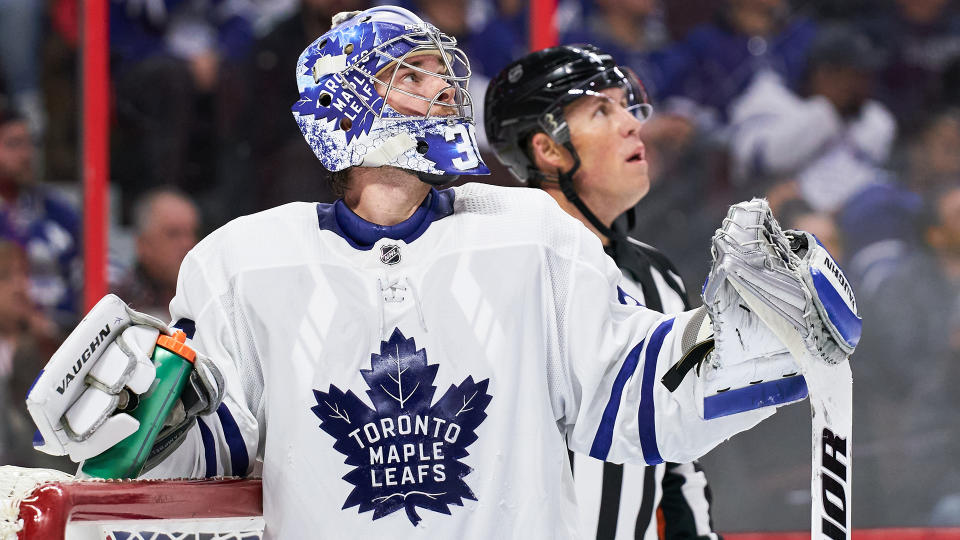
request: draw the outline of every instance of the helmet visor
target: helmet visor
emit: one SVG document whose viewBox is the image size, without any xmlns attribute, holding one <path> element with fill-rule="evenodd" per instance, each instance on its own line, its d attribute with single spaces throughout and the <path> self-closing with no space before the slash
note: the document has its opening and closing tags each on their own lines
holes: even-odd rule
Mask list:
<svg viewBox="0 0 960 540">
<path fill-rule="evenodd" d="M 645 122 L 653 114 L 653 106 L 649 103 L 646 91 L 642 84 L 632 71 L 628 68 L 618 66 L 603 70 L 576 85 L 569 88 L 566 93 L 556 99 L 552 105 L 539 117 L 538 121 L 542 128 L 555 140 L 564 141 L 569 138 L 566 122 L 562 120 L 564 107 L 583 97 L 592 96 L 604 99 L 610 99 L 602 90 L 615 87 L 623 88 L 625 101 L 623 105 L 626 110 L 641 122 Z"/>
</svg>

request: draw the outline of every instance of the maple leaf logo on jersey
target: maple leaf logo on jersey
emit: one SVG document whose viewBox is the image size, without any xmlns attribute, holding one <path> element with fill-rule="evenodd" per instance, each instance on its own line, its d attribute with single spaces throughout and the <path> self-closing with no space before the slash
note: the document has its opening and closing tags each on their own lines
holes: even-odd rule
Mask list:
<svg viewBox="0 0 960 540">
<path fill-rule="evenodd" d="M 425 349 L 417 350 L 413 337 L 408 339 L 396 328 L 389 340 L 381 343 L 380 354 L 371 354 L 371 369 L 360 371 L 368 387 L 367 394 L 375 406 L 373 411 L 351 391 L 344 392 L 332 384 L 328 393 L 314 390 L 317 405 L 311 409 L 321 421 L 320 428 L 337 440 L 333 448 L 346 456 L 344 463 L 356 467 L 342 478 L 355 486 L 343 505 L 343 509 L 359 506 L 358 512 L 374 511 L 372 519 L 378 519 L 403 508 L 414 526 L 422 519 L 415 510 L 419 507 L 450 515 L 449 504 L 463 505 L 462 499 L 478 500 L 463 479 L 473 470 L 459 461 L 470 453 L 465 449 L 478 438 L 475 431 L 487 416 L 484 411 L 492 398 L 487 392 L 489 378 L 476 383 L 470 375 L 458 386 L 452 385 L 438 401 L 431 405 L 436 388 L 433 384 L 440 365 L 428 365 Z"/>
</svg>

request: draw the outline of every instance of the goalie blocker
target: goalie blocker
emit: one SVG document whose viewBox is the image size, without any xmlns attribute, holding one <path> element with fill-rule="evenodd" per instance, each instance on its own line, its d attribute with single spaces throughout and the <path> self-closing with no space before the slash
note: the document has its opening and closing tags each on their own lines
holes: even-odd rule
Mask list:
<svg viewBox="0 0 960 540">
<path fill-rule="evenodd" d="M 27 408 L 38 429 L 34 442 L 35 448 L 51 455 L 69 455 L 73 461 L 78 462 L 100 455 L 140 430 L 142 421 L 151 424 L 164 423 L 166 427 L 156 440 L 148 465 L 157 462 L 176 448 L 194 416 L 214 412 L 222 399 L 224 385 L 218 369 L 204 356 L 197 354 L 183 392 L 175 402 L 149 407 L 138 402 L 143 394 L 147 400 L 161 387 L 170 386 L 173 381 L 156 381 L 159 372 L 151 359 L 159 338 L 168 342 L 167 349 L 180 350 L 176 344 L 184 342 L 183 335 L 171 337 L 171 330 L 159 320 L 133 310 L 112 293 L 100 300 L 67 338 L 38 376 L 27 395 Z M 129 413 L 137 408 L 139 403 L 141 409 L 135 413 L 139 418 L 148 410 L 162 417 L 137 419 Z M 155 430 L 149 438 L 157 437 Z M 141 464 L 144 456 L 137 456 Z"/>
</svg>

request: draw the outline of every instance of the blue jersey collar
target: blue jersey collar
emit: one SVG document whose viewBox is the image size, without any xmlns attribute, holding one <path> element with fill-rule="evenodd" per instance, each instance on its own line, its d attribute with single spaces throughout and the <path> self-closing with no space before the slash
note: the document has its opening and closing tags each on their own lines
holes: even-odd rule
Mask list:
<svg viewBox="0 0 960 540">
<path fill-rule="evenodd" d="M 357 215 L 340 198 L 332 204 L 319 203 L 317 207 L 320 229 L 330 231 L 343 238 L 355 249 L 370 250 L 379 239 L 388 238 L 411 243 L 422 235 L 433 222 L 453 214 L 454 191 L 450 189 L 441 191 L 431 188 L 430 192 L 415 212 L 407 220 L 392 226 L 382 226 L 367 221 Z"/>
</svg>

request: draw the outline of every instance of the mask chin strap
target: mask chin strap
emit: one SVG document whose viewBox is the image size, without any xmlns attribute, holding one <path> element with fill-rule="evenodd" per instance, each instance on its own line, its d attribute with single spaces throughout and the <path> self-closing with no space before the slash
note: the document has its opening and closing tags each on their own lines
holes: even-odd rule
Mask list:
<svg viewBox="0 0 960 540">
<path fill-rule="evenodd" d="M 459 175 L 452 175 L 434 174 L 421 171 L 410 171 L 417 175 L 418 178 L 423 182 L 433 186 L 439 187 L 455 181 L 461 176 Z"/>
<path fill-rule="evenodd" d="M 623 240 L 624 234 L 609 227 L 600 221 L 596 216 L 582 200 L 577 193 L 574 187 L 573 176 L 579 169 L 581 162 L 578 154 L 570 141 L 563 143 L 574 159 L 574 163 L 570 170 L 563 172 L 558 170 L 556 181 L 564 195 L 598 231 L 613 242 L 619 242 Z"/>
</svg>

